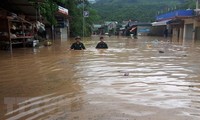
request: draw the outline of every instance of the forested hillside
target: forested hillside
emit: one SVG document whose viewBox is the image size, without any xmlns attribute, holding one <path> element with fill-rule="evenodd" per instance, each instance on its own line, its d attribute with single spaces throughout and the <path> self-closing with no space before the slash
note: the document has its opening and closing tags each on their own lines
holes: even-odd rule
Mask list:
<svg viewBox="0 0 200 120">
<path fill-rule="evenodd" d="M 187 2 L 190 3 L 194 3 L 195 0 L 98 0 L 97 3 L 93 4 L 92 6 L 99 14 L 102 18 L 102 20 L 108 20 L 106 21 L 113 20 L 120 21 L 132 19 L 133 20 L 135 20 L 143 22 L 147 22 L 154 21 L 157 14 L 163 13 L 177 9 L 178 9 L 184 6 Z"/>
</svg>

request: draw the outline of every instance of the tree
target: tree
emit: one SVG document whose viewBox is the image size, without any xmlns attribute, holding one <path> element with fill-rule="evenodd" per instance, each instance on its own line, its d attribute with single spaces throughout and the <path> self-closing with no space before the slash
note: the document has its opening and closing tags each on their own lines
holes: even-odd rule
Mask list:
<svg viewBox="0 0 200 120">
<path fill-rule="evenodd" d="M 57 23 L 55 16 L 55 12 L 59 11 L 58 10 L 58 4 L 62 4 L 63 6 L 69 10 L 70 30 L 70 37 L 71 35 L 73 37 L 78 35 L 82 37 L 84 32 L 84 36 L 90 36 L 91 34 L 91 29 L 93 22 L 100 18 L 99 17 L 96 12 L 95 10 L 91 9 L 90 5 L 88 1 L 89 0 L 44 0 L 39 3 L 38 4 L 38 0 L 28 0 L 34 3 L 35 3 L 36 7 L 40 12 L 52 26 L 56 25 Z M 89 11 L 90 15 L 89 17 L 85 18 L 84 19 L 83 12 L 85 10 Z"/>
<path fill-rule="evenodd" d="M 80 36 L 90 36 L 91 34 L 91 28 L 93 24 L 99 17 L 96 12 L 95 10 L 91 9 L 89 2 L 86 0 L 66 0 L 65 5 L 66 3 L 66 7 L 69 11 L 70 19 L 70 36 L 74 37 L 75 36 L 79 35 Z M 89 11 L 89 16 L 84 18 L 83 13 L 83 11 Z"/>
<path fill-rule="evenodd" d="M 184 0 L 184 3 L 180 5 L 180 8 L 183 9 L 189 9 L 187 8 L 191 9 L 194 9 L 195 7 L 196 0 Z"/>
<path fill-rule="evenodd" d="M 43 1 L 39 0 L 28 0 L 31 2 L 35 5 L 36 8 L 39 12 L 41 14 L 46 18 L 48 22 L 50 22 L 51 25 L 56 25 L 57 23 L 55 16 L 55 12 L 59 11 L 58 10 L 58 4 L 56 3 L 63 3 L 66 1 L 64 0 L 41 0 Z"/>
</svg>

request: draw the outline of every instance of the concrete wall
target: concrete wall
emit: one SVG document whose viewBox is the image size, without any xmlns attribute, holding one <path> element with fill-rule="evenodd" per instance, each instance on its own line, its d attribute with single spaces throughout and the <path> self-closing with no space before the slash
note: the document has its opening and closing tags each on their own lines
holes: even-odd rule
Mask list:
<svg viewBox="0 0 200 120">
<path fill-rule="evenodd" d="M 200 20 L 196 19 L 198 20 L 195 20 L 195 40 L 200 41 Z"/>
<path fill-rule="evenodd" d="M 189 18 L 191 19 L 186 19 L 185 22 L 184 29 L 184 33 L 183 37 L 184 41 L 188 41 L 190 39 L 194 42 L 196 40 L 200 40 L 200 34 L 199 36 L 200 32 L 200 21 L 198 21 L 198 20 L 194 18 Z"/>
<path fill-rule="evenodd" d="M 178 28 L 174 27 L 172 30 L 172 42 L 178 42 L 179 38 L 179 33 Z"/>
<path fill-rule="evenodd" d="M 172 42 L 181 43 L 183 42 L 183 29 L 184 29 L 182 25 L 178 25 L 180 26 L 172 26 Z"/>
<path fill-rule="evenodd" d="M 68 36 L 67 32 L 68 34 L 67 27 L 63 28 L 62 27 L 60 31 L 61 33 L 61 40 L 67 40 Z"/>
<path fill-rule="evenodd" d="M 60 40 L 64 40 L 63 41 L 67 40 L 68 36 L 68 31 L 67 27 L 63 28 L 55 28 L 54 31 L 55 39 L 58 40 L 56 39 Z M 49 26 L 46 30 L 47 32 L 47 37 L 48 39 L 52 39 L 53 38 L 51 33 L 51 29 Z"/>
<path fill-rule="evenodd" d="M 165 25 L 161 26 L 152 26 L 149 33 L 150 36 L 164 36 L 164 31 L 166 27 Z"/>
<path fill-rule="evenodd" d="M 195 36 L 195 40 L 200 41 L 200 27 L 198 27 L 200 26 L 196 27 L 195 32 L 196 33 Z"/>
<path fill-rule="evenodd" d="M 185 44 L 185 42 L 192 41 L 193 41 L 193 37 L 194 33 L 193 35 L 193 30 L 194 24 L 193 26 L 194 20 L 192 19 L 185 19 L 184 22 L 184 26 L 183 39 L 183 44 Z"/>
</svg>

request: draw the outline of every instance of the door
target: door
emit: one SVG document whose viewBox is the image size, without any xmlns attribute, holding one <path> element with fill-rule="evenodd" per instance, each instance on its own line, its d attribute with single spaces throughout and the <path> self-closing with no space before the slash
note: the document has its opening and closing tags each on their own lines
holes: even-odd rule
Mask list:
<svg viewBox="0 0 200 120">
<path fill-rule="evenodd" d="M 186 31 L 185 36 L 185 40 L 192 40 L 193 38 L 193 24 L 186 24 Z"/>
</svg>

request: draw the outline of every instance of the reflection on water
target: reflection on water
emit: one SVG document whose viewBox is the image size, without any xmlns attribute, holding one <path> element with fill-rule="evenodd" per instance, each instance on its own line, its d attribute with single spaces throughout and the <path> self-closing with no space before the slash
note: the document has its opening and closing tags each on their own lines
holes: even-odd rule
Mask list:
<svg viewBox="0 0 200 120">
<path fill-rule="evenodd" d="M 109 50 L 96 50 L 95 47 L 98 41 L 98 37 L 84 38 L 84 43 L 87 49 L 84 51 L 69 51 L 68 49 L 73 41 L 60 42 L 56 41 L 54 45 L 49 47 L 31 48 L 15 48 L 12 54 L 5 51 L 0 51 L 0 64 L 1 68 L 0 73 L 0 118 L 10 120 L 20 120 L 24 119 L 31 120 L 109 120 L 147 120 L 151 119 L 162 120 L 199 120 L 200 118 L 200 68 L 200 43 L 192 44 L 186 44 L 182 46 L 178 44 L 168 42 L 162 38 L 142 37 L 136 40 L 123 37 L 106 37 L 105 39 L 109 46 Z"/>
</svg>

